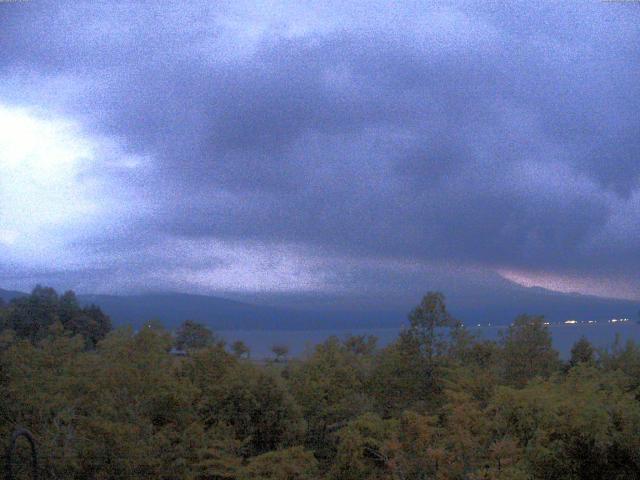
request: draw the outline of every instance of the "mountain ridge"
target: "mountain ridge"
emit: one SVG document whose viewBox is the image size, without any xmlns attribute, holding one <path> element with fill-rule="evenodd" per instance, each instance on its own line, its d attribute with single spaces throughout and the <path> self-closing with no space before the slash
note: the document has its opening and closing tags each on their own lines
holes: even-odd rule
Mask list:
<svg viewBox="0 0 640 480">
<path fill-rule="evenodd" d="M 298 330 L 395 328 L 407 323 L 407 316 L 412 306 L 384 310 L 367 308 L 329 310 L 255 304 L 215 296 L 180 292 L 151 293 L 119 295 L 79 294 L 78 299 L 82 305 L 96 304 L 111 317 L 115 326 L 128 325 L 138 328 L 151 319 L 160 320 L 167 328 L 174 329 L 183 321 L 188 319 L 203 323 L 216 330 Z M 523 287 L 501 292 L 493 298 L 471 299 L 462 295 L 453 295 L 447 298 L 452 314 L 468 325 L 483 324 L 507 325 L 521 313 L 541 314 L 551 321 L 561 321 L 571 318 L 582 320 L 604 319 L 623 316 L 636 319 L 640 302 L 605 298 L 588 295 L 562 293 L 541 288 Z M 0 297 L 7 301 L 26 294 L 22 292 L 0 289 Z"/>
</svg>

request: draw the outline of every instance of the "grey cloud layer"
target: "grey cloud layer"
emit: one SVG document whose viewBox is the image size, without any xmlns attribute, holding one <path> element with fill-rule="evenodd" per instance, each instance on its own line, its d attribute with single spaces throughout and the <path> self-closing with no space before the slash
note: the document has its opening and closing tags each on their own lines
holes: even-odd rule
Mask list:
<svg viewBox="0 0 640 480">
<path fill-rule="evenodd" d="M 433 8 L 414 3 L 386 11 L 371 3 L 350 7 L 291 9 L 268 3 L 253 8 L 195 2 L 171 6 L 158 2 L 136 3 L 31 2 L 0 6 L 0 94 L 13 103 L 34 104 L 77 118 L 97 135 L 117 139 L 126 150 L 150 159 L 149 169 L 127 182 L 149 203 L 144 228 L 133 227 L 138 245 L 148 236 L 223 239 L 227 241 L 302 245 L 338 256 L 395 259 L 559 273 L 633 277 L 640 267 L 638 198 L 640 194 L 640 49 L 639 10 L 633 6 L 608 3 L 566 6 L 525 3 L 485 7 L 461 3 L 457 7 Z M 76 87 L 57 96 L 47 90 L 47 84 L 63 78 Z M 19 89 L 21 79 L 32 88 Z"/>
</svg>

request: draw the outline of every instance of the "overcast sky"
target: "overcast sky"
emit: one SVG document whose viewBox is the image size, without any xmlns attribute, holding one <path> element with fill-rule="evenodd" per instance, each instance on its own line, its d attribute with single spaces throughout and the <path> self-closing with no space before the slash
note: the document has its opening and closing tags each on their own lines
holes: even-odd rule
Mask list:
<svg viewBox="0 0 640 480">
<path fill-rule="evenodd" d="M 367 296 L 389 303 L 435 288 L 477 293 L 503 282 L 640 300 L 640 4 L 631 2 L 457 2 L 434 6 L 429 2 L 390 2 L 94 1 L 33 0 L 0 3 L 0 287 L 30 289 L 36 281 L 83 292 L 170 290 L 236 295 Z"/>
</svg>

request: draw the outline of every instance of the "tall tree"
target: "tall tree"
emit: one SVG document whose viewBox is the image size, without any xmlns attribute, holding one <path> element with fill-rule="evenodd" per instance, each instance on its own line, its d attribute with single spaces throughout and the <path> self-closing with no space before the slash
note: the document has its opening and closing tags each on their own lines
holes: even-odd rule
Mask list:
<svg viewBox="0 0 640 480">
<path fill-rule="evenodd" d="M 435 356 L 443 352 L 445 344 L 444 339 L 448 332 L 443 331 L 444 328 L 458 326 L 459 324 L 448 311 L 446 306 L 444 294 L 437 292 L 428 292 L 422 299 L 420 303 L 409 315 L 410 326 L 405 335 L 412 339 L 418 347 L 422 356 L 430 362 L 432 361 Z"/>
<path fill-rule="evenodd" d="M 512 385 L 521 387 L 534 377 L 539 376 L 546 378 L 559 368 L 560 364 L 558 353 L 553 347 L 551 335 L 543 317 L 539 316 L 519 315 L 503 335 L 501 341 L 503 348 L 503 372 L 506 382 Z"/>
<path fill-rule="evenodd" d="M 294 364 L 290 369 L 289 382 L 292 391 L 301 408 L 308 426 L 306 444 L 313 449 L 317 458 L 325 461 L 333 455 L 333 446 L 327 439 L 329 435 L 354 416 L 366 410 L 369 405 L 364 393 L 365 373 L 363 369 L 363 358 L 350 351 L 335 337 L 331 337 L 322 344 L 316 346 L 315 350 L 306 361 Z"/>
<path fill-rule="evenodd" d="M 98 342 L 104 338 L 111 329 L 111 320 L 100 308 L 94 305 L 85 308 L 81 308 L 74 292 L 69 290 L 59 297 L 53 288 L 37 286 L 30 295 L 12 300 L 10 305 L 5 314 L 5 327 L 14 330 L 18 338 L 28 339 L 35 343 L 52 334 L 54 324 L 61 325 L 61 329 L 74 335 L 80 335 L 84 337 L 87 348 L 94 348 Z"/>
<path fill-rule="evenodd" d="M 396 399 L 399 403 L 387 406 L 405 408 L 418 400 L 425 405 L 434 402 L 442 389 L 442 379 L 443 367 L 447 361 L 445 355 L 451 346 L 452 331 L 460 325 L 449 312 L 446 306 L 444 295 L 438 292 L 428 292 L 422 299 L 420 303 L 409 315 L 410 326 L 400 334 L 398 341 L 384 351 L 378 364 L 378 387 L 383 389 L 379 392 L 378 398 L 385 399 L 388 390 L 395 387 L 402 392 L 402 397 Z"/>
<path fill-rule="evenodd" d="M 7 320 L 7 327 L 15 331 L 18 337 L 27 339 L 33 342 L 37 342 L 47 336 L 49 327 L 59 320 L 58 313 L 58 306 L 59 302 L 57 293 L 54 289 L 37 285 L 29 296 L 17 298 L 12 300 L 10 309 Z"/>
<path fill-rule="evenodd" d="M 302 435 L 304 427 L 299 409 L 281 378 L 274 373 L 248 362 L 240 362 L 221 347 L 196 350 L 182 365 L 183 376 L 190 379 L 198 391 L 197 407 L 203 423 L 208 430 L 219 424 L 225 424 L 231 427 L 236 438 L 244 443 L 245 455 L 261 454 L 273 449 L 288 446 Z"/>
<path fill-rule="evenodd" d="M 67 291 L 59 297 L 58 304 L 58 318 L 64 326 L 69 325 L 73 319 L 74 316 L 78 315 L 81 309 L 75 293 L 76 292 L 71 291 Z"/>
<path fill-rule="evenodd" d="M 214 345 L 214 336 L 212 331 L 202 324 L 187 319 L 178 329 L 176 333 L 175 345 L 178 349 L 185 350 L 192 350 L 204 348 Z"/>
<path fill-rule="evenodd" d="M 250 350 L 248 346 L 241 340 L 237 340 L 232 343 L 231 348 L 232 351 L 237 358 L 242 358 L 250 356 Z"/>
<path fill-rule="evenodd" d="M 594 349 L 591 343 L 583 336 L 573 345 L 571 351 L 571 355 L 569 363 L 570 366 L 573 367 L 579 364 L 584 363 L 590 364 L 594 362 Z"/>
<path fill-rule="evenodd" d="M 350 335 L 343 342 L 346 348 L 352 352 L 358 355 L 369 355 L 373 353 L 377 347 L 378 339 L 376 336 L 370 335 Z"/>
</svg>

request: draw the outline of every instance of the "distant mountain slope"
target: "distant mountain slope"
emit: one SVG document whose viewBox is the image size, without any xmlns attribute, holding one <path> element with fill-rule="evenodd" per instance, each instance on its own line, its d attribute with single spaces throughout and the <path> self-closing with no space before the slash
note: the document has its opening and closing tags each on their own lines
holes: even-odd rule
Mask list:
<svg viewBox="0 0 640 480">
<path fill-rule="evenodd" d="M 14 298 L 20 297 L 21 296 L 25 296 L 26 294 L 22 292 L 12 291 L 0 289 L 0 298 L 6 302 L 8 302 Z"/>
<path fill-rule="evenodd" d="M 160 319 L 169 329 L 187 319 L 203 322 L 216 329 L 276 329 L 316 329 L 396 327 L 407 322 L 407 315 L 413 305 L 400 309 L 382 311 L 373 309 L 309 310 L 255 305 L 209 296 L 169 293 L 128 296 L 79 296 L 81 302 L 97 304 L 114 319 L 115 324 L 131 324 L 137 326 L 152 318 Z M 558 293 L 539 288 L 529 288 L 516 286 L 482 298 L 463 298 L 449 297 L 448 302 L 454 315 L 467 324 L 483 323 L 508 324 L 521 313 L 542 314 L 550 321 L 556 322 L 574 318 L 579 320 L 606 319 L 613 317 L 627 317 L 636 320 L 640 304 L 636 302 L 575 294 Z"/>
<path fill-rule="evenodd" d="M 131 325 L 137 328 L 150 319 L 158 319 L 168 328 L 174 328 L 186 319 L 201 322 L 216 330 L 288 330 L 373 328 L 396 327 L 407 323 L 407 315 L 413 305 L 391 310 L 381 310 L 372 308 L 346 309 L 299 309 L 256 305 L 210 296 L 175 293 L 127 295 L 78 295 L 80 302 L 84 305 L 93 303 L 99 306 L 112 318 L 114 325 Z M 575 294 L 564 294 L 537 288 L 513 286 L 473 295 L 452 295 L 446 298 L 453 314 L 468 325 L 491 323 L 495 325 L 508 324 L 521 313 L 542 314 L 552 322 L 574 318 L 578 320 L 600 320 L 615 317 L 627 317 L 637 321 L 640 302 L 602 298 Z M 6 301 L 25 293 L 0 290 L 0 297 Z"/>
<path fill-rule="evenodd" d="M 359 312 L 350 311 L 322 312 L 254 305 L 210 296 L 171 293 L 124 296 L 98 295 L 78 295 L 80 302 L 86 304 L 94 303 L 102 308 L 113 320 L 115 325 L 130 324 L 137 328 L 149 319 L 158 319 L 168 328 L 173 328 L 186 319 L 197 321 L 219 330 L 252 329 L 284 330 L 305 329 L 377 327 L 400 324 L 406 315 L 395 312 Z"/>
<path fill-rule="evenodd" d="M 518 315 L 523 313 L 544 315 L 550 322 L 558 322 L 570 319 L 583 320 L 603 320 L 613 318 L 627 317 L 633 320 L 638 320 L 639 302 L 577 294 L 569 294 L 551 291 L 537 287 L 530 288 L 518 286 L 513 286 L 485 299 L 461 299 L 453 297 L 449 298 L 453 313 L 466 322 L 473 323 L 479 323 L 508 324 Z"/>
<path fill-rule="evenodd" d="M 188 319 L 204 323 L 216 329 L 253 328 L 261 324 L 268 324 L 270 329 L 274 327 L 279 318 L 278 313 L 266 307 L 259 307 L 244 303 L 208 296 L 173 293 L 166 294 L 151 294 L 124 296 L 104 295 L 79 295 L 80 302 L 84 304 L 92 303 L 101 307 L 113 320 L 116 325 L 128 324 L 138 327 L 148 320 L 155 319 L 160 320 L 167 328 L 173 328 Z"/>
</svg>

